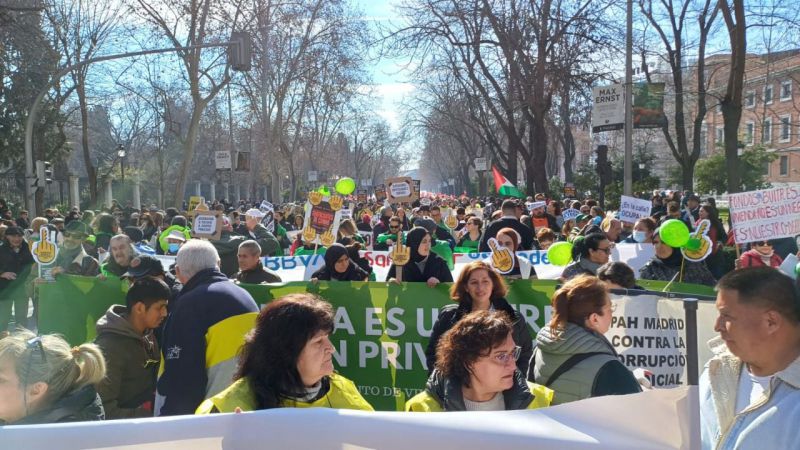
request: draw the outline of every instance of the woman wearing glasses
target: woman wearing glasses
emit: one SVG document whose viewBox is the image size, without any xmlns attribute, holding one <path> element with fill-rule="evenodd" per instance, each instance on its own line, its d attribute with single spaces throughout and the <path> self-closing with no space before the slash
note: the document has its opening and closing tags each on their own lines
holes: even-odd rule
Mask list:
<svg viewBox="0 0 800 450">
<path fill-rule="evenodd" d="M 406 411 L 419 412 L 464 411 L 493 411 L 531 409 L 549 406 L 553 397 L 553 390 L 527 381 L 515 363 L 520 357 L 522 348 L 516 345 L 513 335 L 514 327 L 506 314 L 499 311 L 480 310 L 470 313 L 461 320 L 442 338 L 437 347 L 436 369 L 429 378 L 425 390 L 408 401 L 405 407 Z"/>
<path fill-rule="evenodd" d="M 94 344 L 84 344 L 78 347 L 72 347 L 63 339 L 54 335 L 36 336 L 28 331 L 22 331 L 0 340 L 0 422 L 9 425 L 39 424 L 99 420 L 104 420 L 103 406 L 94 386 L 105 377 L 106 368 L 102 353 Z"/>
<path fill-rule="evenodd" d="M 597 269 L 604 264 L 608 262 L 613 245 L 606 237 L 604 233 L 591 233 L 584 237 L 579 237 L 574 240 L 572 252 L 573 262 L 566 267 L 562 273 L 561 277 L 561 281 L 567 281 L 581 274 L 596 275 Z"/>
<path fill-rule="evenodd" d="M 466 222 L 460 233 L 460 236 L 456 247 L 461 248 L 463 253 L 466 250 L 477 252 L 479 247 L 482 229 L 482 219 L 475 217 L 469 217 Z"/>
<path fill-rule="evenodd" d="M 255 327 L 248 335 L 242 348 L 234 383 L 219 394 L 203 402 L 197 409 L 196 414 L 220 413 L 290 407 L 318 407 L 342 409 L 374 410 L 361 395 L 353 382 L 334 372 L 333 363 L 333 346 L 329 338 L 333 330 L 333 309 L 329 303 L 311 294 L 289 294 L 268 304 L 259 314 Z"/>
<path fill-rule="evenodd" d="M 648 280 L 669 281 L 715 286 L 716 281 L 704 262 L 693 262 L 685 259 L 680 248 L 674 248 L 662 242 L 658 229 L 653 236 L 653 242 L 655 249 L 655 255 L 640 270 L 640 278 Z"/>
<path fill-rule="evenodd" d="M 593 276 L 581 275 L 565 283 L 552 297 L 552 318 L 548 326 L 543 327 L 537 335 L 537 346 L 533 356 L 530 379 L 554 390 L 553 405 L 597 396 L 630 394 L 642 391 L 639 384 L 631 372 L 619 361 L 616 351 L 604 335 L 610 327 L 613 309 L 606 284 Z"/>
<path fill-rule="evenodd" d="M 513 309 L 505 298 L 507 288 L 502 278 L 490 265 L 482 261 L 477 261 L 468 264 L 464 267 L 455 283 L 451 286 L 450 295 L 452 300 L 457 303 L 445 306 L 440 310 L 437 320 L 434 325 L 426 352 L 426 360 L 429 373 L 434 370 L 437 354 L 437 347 L 441 338 L 467 315 L 473 312 L 484 310 L 495 310 L 504 313 L 512 325 L 514 342 L 521 348 L 521 353 L 516 363 L 517 367 L 525 377 L 528 373 L 529 363 L 532 352 L 532 337 L 527 324 L 520 314 Z"/>
</svg>

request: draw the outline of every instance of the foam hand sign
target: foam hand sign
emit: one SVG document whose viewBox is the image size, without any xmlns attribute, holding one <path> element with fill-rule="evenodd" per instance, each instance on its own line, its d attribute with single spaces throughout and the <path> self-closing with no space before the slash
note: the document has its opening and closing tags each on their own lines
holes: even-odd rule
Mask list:
<svg viewBox="0 0 800 450">
<path fill-rule="evenodd" d="M 51 237 L 46 226 L 40 229 L 40 240 L 34 243 L 31 252 L 35 261 L 41 265 L 48 265 L 55 261 L 58 253 L 58 248 L 56 244 L 54 236 Z"/>
<path fill-rule="evenodd" d="M 303 240 L 306 242 L 313 242 L 316 238 L 317 235 L 315 230 L 312 227 L 308 226 L 307 227 L 303 229 L 302 236 Z"/>
<path fill-rule="evenodd" d="M 713 249 L 713 243 L 707 234 L 710 227 L 710 221 L 706 220 L 699 221 L 699 223 L 696 231 L 690 234 L 689 240 L 681 250 L 685 258 L 690 261 L 697 262 L 702 261 L 710 255 Z"/>
<path fill-rule="evenodd" d="M 335 237 L 333 234 L 332 229 L 333 231 L 333 226 L 330 227 L 330 228 L 321 235 L 320 236 L 320 243 L 324 246 L 328 247 L 332 245 L 335 241 Z"/>
<path fill-rule="evenodd" d="M 402 278 L 403 266 L 407 264 L 410 260 L 410 248 L 403 244 L 402 232 L 397 233 L 397 240 L 390 254 L 391 259 L 392 259 L 396 269 L 395 278 L 397 282 L 402 282 Z"/>
<path fill-rule="evenodd" d="M 341 209 L 343 205 L 344 200 L 342 197 L 338 196 L 331 196 L 328 202 L 330 206 L 333 211 L 337 211 Z"/>
<path fill-rule="evenodd" d="M 445 225 L 450 228 L 452 229 L 457 227 L 458 225 L 458 219 L 455 215 L 451 214 L 450 216 L 449 214 L 445 220 Z"/>
<path fill-rule="evenodd" d="M 320 204 L 323 198 L 323 194 L 321 193 L 313 191 L 308 193 L 308 202 L 315 206 Z"/>
<path fill-rule="evenodd" d="M 508 274 L 515 268 L 515 257 L 511 250 L 500 245 L 495 238 L 489 238 L 488 243 L 492 253 L 491 257 L 492 265 L 500 274 Z"/>
</svg>

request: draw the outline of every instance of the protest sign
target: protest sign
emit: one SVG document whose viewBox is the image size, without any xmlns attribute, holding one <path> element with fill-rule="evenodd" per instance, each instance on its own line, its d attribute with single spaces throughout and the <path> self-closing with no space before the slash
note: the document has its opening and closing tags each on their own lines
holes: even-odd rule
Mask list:
<svg viewBox="0 0 800 450">
<path fill-rule="evenodd" d="M 738 244 L 775 239 L 800 235 L 800 187 L 794 186 L 788 186 L 764 190 L 744 192 L 729 195 L 729 201 L 730 215 L 733 226 L 735 241 Z"/>
<path fill-rule="evenodd" d="M 323 201 L 316 196 L 309 195 L 309 200 L 306 204 L 305 212 L 303 236 L 304 240 L 310 243 L 326 246 L 330 246 L 335 242 L 342 216 L 342 205 L 343 201 L 341 197 L 335 196 L 324 197 Z"/>
<path fill-rule="evenodd" d="M 623 129 L 624 123 L 624 87 L 621 83 L 612 85 L 592 87 L 593 102 L 592 109 L 592 132 L 610 131 Z"/>
<path fill-rule="evenodd" d="M 386 188 L 384 184 L 379 184 L 374 187 L 374 194 L 378 203 L 382 202 L 386 199 L 387 195 L 386 192 Z"/>
<path fill-rule="evenodd" d="M 537 202 L 532 202 L 526 203 L 526 204 L 528 211 L 533 211 L 534 209 L 545 208 L 546 206 L 546 202 L 544 201 L 535 201 Z"/>
<path fill-rule="evenodd" d="M 386 180 L 386 188 L 387 200 L 391 203 L 413 202 L 418 196 L 417 192 L 415 192 L 413 181 L 410 177 L 394 177 Z"/>
<path fill-rule="evenodd" d="M 192 214 L 198 206 L 205 203 L 205 201 L 204 197 L 200 196 L 191 196 L 189 200 L 187 211 Z"/>
<path fill-rule="evenodd" d="M 619 219 L 620 221 L 628 223 L 634 223 L 638 220 L 650 216 L 651 208 L 652 205 L 650 200 L 646 199 L 640 199 L 633 197 L 623 195 L 620 200 Z"/>
<path fill-rule="evenodd" d="M 335 310 L 334 331 L 330 338 L 334 348 L 333 361 L 338 371 L 355 382 L 362 394 L 377 410 L 400 410 L 407 399 L 424 389 L 427 376 L 425 349 L 440 308 L 452 302 L 449 296 L 449 282 L 430 288 L 424 283 L 407 283 L 403 284 L 327 282 L 311 283 L 302 282 L 273 285 L 242 285 L 260 305 L 290 293 L 307 292 L 316 293 L 330 302 Z M 111 304 L 124 302 L 124 287 L 119 280 L 71 276 L 59 276 L 56 282 L 41 286 L 40 307 L 40 333 L 60 333 L 73 345 L 92 340 L 95 334 L 95 321 L 104 314 Z M 680 324 L 673 320 L 681 317 L 677 311 L 682 308 L 680 301 L 670 300 L 665 306 L 652 307 L 652 302 L 642 306 L 643 312 L 629 312 L 639 318 L 635 328 L 627 319 L 624 328 L 630 332 L 630 338 L 618 337 L 619 345 L 625 347 L 621 358 L 629 354 L 636 365 L 651 371 L 663 367 L 667 373 L 677 373 L 678 365 L 671 366 L 670 361 L 684 362 L 686 349 L 670 340 L 669 347 L 656 343 L 657 330 L 671 339 L 680 336 Z M 550 318 L 552 312 L 550 300 L 559 282 L 518 280 L 509 283 L 507 300 L 520 314 L 532 338 Z M 713 333 L 712 323 L 703 323 L 698 328 Z M 633 331 L 640 328 L 644 337 L 634 337 Z M 612 295 L 612 301 L 616 304 L 625 297 Z M 79 298 L 81 302 L 66 302 L 63 298 Z M 620 307 L 619 312 L 638 305 Z M 618 318 L 616 328 L 622 329 Z M 707 337 L 701 335 L 699 342 Z"/>
<path fill-rule="evenodd" d="M 368 190 L 363 188 L 359 188 L 356 192 L 356 198 L 359 203 L 365 203 L 367 202 Z"/>
<path fill-rule="evenodd" d="M 38 267 L 38 277 L 49 282 L 56 280 L 52 273 L 59 252 L 59 248 L 55 232 L 44 226 L 39 229 L 39 240 L 34 242 L 30 249 L 31 254 Z"/>
<path fill-rule="evenodd" d="M 427 197 L 420 199 L 420 204 L 423 206 L 431 206 L 432 202 L 433 201 L 429 198 Z"/>
<path fill-rule="evenodd" d="M 192 237 L 204 239 L 217 240 L 220 238 L 222 229 L 222 213 L 219 211 L 195 211 L 195 216 L 192 222 Z"/>
<path fill-rule="evenodd" d="M 569 183 L 565 183 L 563 190 L 563 194 L 565 198 L 576 198 L 577 194 L 576 189 L 573 183 L 567 182 Z"/>
<path fill-rule="evenodd" d="M 341 211 L 341 220 L 350 219 L 351 219 L 352 221 L 353 217 L 352 209 L 347 209 L 343 208 Z"/>
<path fill-rule="evenodd" d="M 570 208 L 568 209 L 562 210 L 562 217 L 564 221 L 570 220 L 574 220 L 580 213 L 580 211 L 576 209 Z"/>
<path fill-rule="evenodd" d="M 415 197 L 418 198 L 420 197 L 421 189 L 421 180 L 412 180 L 413 182 L 413 189 Z"/>
</svg>

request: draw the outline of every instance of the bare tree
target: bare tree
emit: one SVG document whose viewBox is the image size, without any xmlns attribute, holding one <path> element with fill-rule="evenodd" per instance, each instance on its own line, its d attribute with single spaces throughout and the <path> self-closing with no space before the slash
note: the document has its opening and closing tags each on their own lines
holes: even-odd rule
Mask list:
<svg viewBox="0 0 800 450">
<path fill-rule="evenodd" d="M 724 123 L 724 144 L 726 159 L 726 166 L 728 174 L 727 187 L 729 193 L 739 192 L 741 175 L 739 165 L 738 149 L 739 151 L 738 130 L 742 114 L 742 93 L 743 89 L 747 47 L 746 36 L 746 24 L 745 9 L 743 0 L 733 0 L 730 4 L 725 0 L 718 0 L 717 7 L 721 13 L 728 33 L 731 53 L 730 58 L 729 73 L 726 91 L 720 102 Z"/>
</svg>

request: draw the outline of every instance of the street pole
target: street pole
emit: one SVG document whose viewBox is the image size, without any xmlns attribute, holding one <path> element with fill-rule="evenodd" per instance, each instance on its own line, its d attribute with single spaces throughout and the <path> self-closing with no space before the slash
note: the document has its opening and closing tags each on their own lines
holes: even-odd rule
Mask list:
<svg viewBox="0 0 800 450">
<path fill-rule="evenodd" d="M 632 18 L 633 12 L 633 0 L 627 0 L 627 20 L 626 43 L 625 66 L 625 108 L 624 171 L 624 195 L 628 196 L 632 195 L 632 130 L 633 126 L 632 115 L 632 56 L 633 37 L 632 34 L 633 22 Z"/>
<path fill-rule="evenodd" d="M 66 67 L 57 72 L 47 84 L 37 95 L 31 107 L 26 121 L 25 138 L 25 152 L 26 182 L 25 187 L 26 207 L 31 214 L 37 214 L 37 209 L 34 185 L 36 178 L 34 168 L 33 145 L 33 133 L 36 120 L 42 101 L 51 88 L 64 76 L 77 68 L 94 63 L 130 57 L 187 50 L 218 47 L 225 47 L 242 44 L 240 40 L 194 45 L 182 47 L 176 47 L 161 49 L 147 50 L 102 56 L 81 61 Z"/>
</svg>

